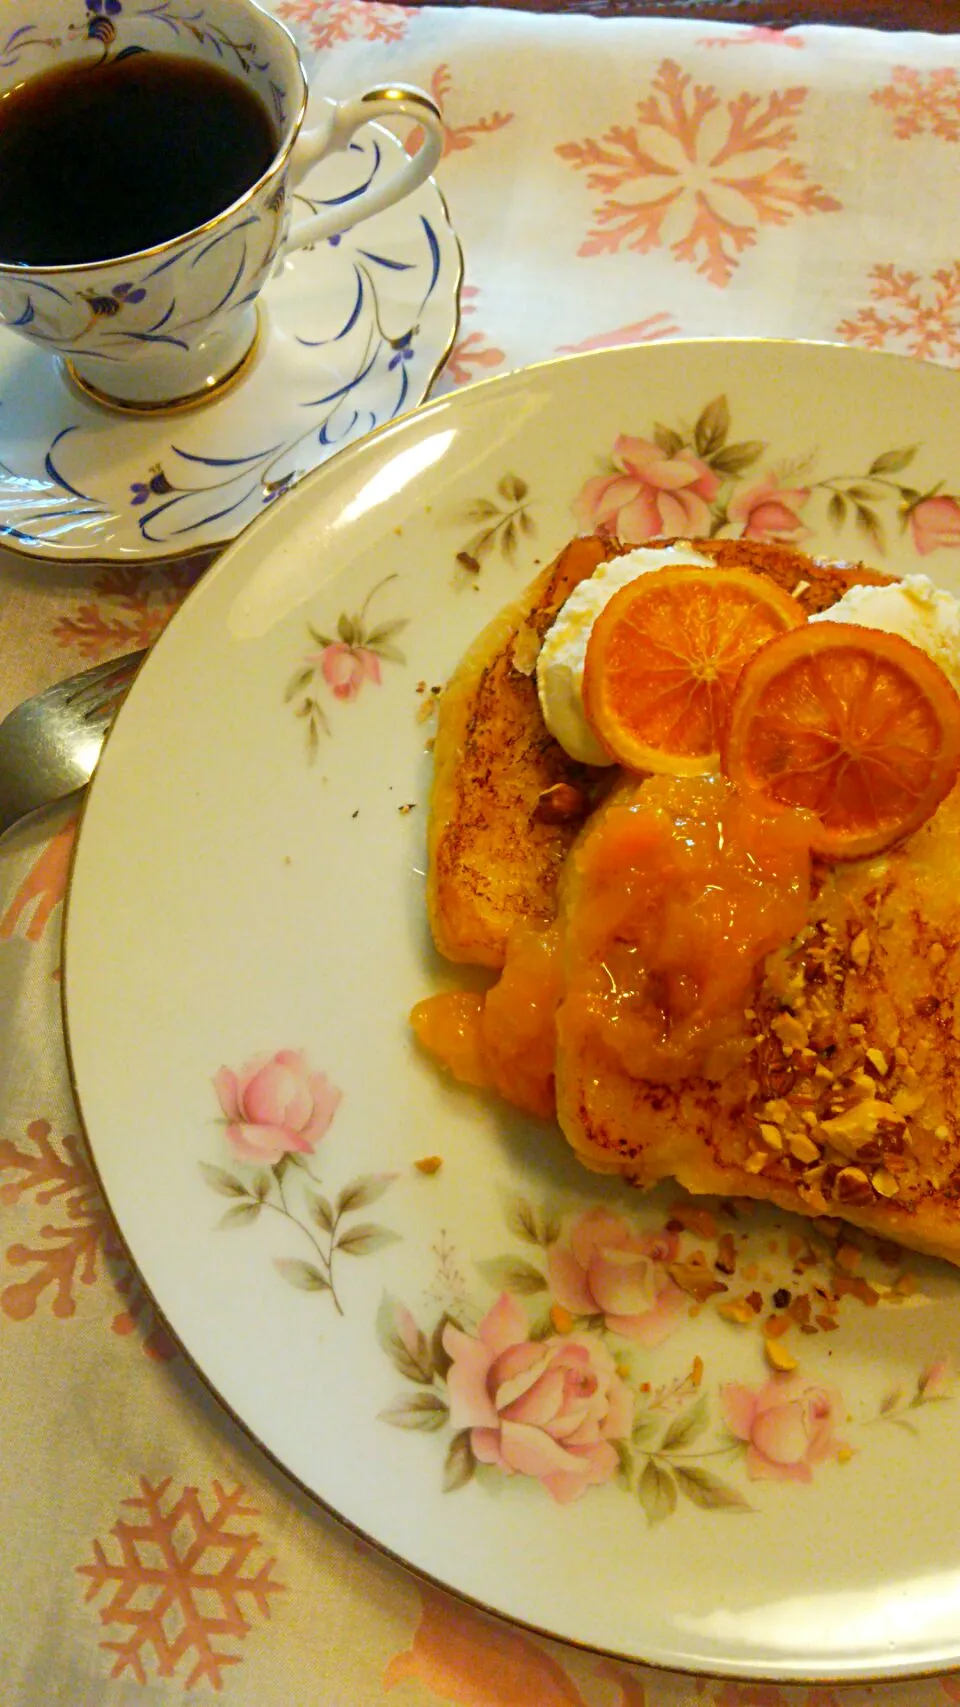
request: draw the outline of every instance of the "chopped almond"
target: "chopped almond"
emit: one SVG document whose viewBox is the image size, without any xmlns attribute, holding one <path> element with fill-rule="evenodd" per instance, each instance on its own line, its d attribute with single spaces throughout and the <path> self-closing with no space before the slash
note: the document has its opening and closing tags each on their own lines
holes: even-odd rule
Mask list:
<svg viewBox="0 0 960 1707">
<path fill-rule="evenodd" d="M 799 1367 L 798 1359 L 777 1339 L 768 1336 L 765 1341 L 765 1351 L 768 1362 L 777 1372 L 790 1372 Z"/>
<path fill-rule="evenodd" d="M 714 1294 L 726 1292 L 727 1288 L 723 1282 L 716 1280 L 707 1265 L 706 1259 L 702 1252 L 697 1251 L 685 1260 L 667 1264 L 667 1272 L 678 1287 L 699 1302 L 704 1302 Z"/>
<path fill-rule="evenodd" d="M 714 1265 L 719 1272 L 730 1275 L 736 1271 L 736 1251 L 733 1237 L 731 1233 L 725 1232 L 718 1241 L 717 1254 Z"/>
<path fill-rule="evenodd" d="M 742 1325 L 750 1323 L 754 1320 L 755 1313 L 745 1298 L 725 1299 L 720 1300 L 716 1307 L 719 1314 L 726 1320 Z"/>
<path fill-rule="evenodd" d="M 763 1326 L 764 1335 L 769 1339 L 778 1339 L 784 1335 L 791 1325 L 791 1319 L 785 1315 L 776 1315 L 768 1317 Z"/>
</svg>

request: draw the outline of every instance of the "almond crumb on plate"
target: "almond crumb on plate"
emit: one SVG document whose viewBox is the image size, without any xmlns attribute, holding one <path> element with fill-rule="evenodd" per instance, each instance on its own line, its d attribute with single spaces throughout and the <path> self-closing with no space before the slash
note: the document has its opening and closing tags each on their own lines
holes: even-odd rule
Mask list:
<svg viewBox="0 0 960 1707">
<path fill-rule="evenodd" d="M 777 1339 L 766 1337 L 765 1342 L 765 1351 L 768 1362 L 777 1372 L 784 1373 L 790 1372 L 799 1367 L 799 1360 Z"/>
</svg>

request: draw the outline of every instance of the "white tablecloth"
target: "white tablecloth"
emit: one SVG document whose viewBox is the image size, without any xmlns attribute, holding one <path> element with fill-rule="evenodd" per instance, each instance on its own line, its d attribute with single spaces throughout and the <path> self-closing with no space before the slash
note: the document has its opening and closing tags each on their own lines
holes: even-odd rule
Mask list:
<svg viewBox="0 0 960 1707">
<path fill-rule="evenodd" d="M 0 1699 L 5 1707 L 137 1707 L 211 1692 L 233 1707 L 369 1707 L 388 1697 L 400 1707 L 693 1707 L 929 1707 L 960 1698 L 960 1682 L 934 1679 L 897 1686 L 802 1689 L 714 1682 L 632 1669 L 494 1624 L 416 1581 L 313 1508 L 226 1417 L 158 1326 L 114 1235 L 89 1170 L 69 1089 L 59 1012 L 60 921 L 73 818 L 63 810 L 8 837 L 0 851 L 0 1345 L 2 1364 Z M 960 145 L 960 38 L 810 28 L 781 33 L 692 22 L 609 21 L 464 10 L 410 10 L 369 0 L 274 0 L 300 40 L 315 86 L 332 94 L 397 79 L 429 87 L 444 105 L 448 150 L 437 174 L 466 253 L 462 327 L 439 386 L 447 388 L 576 348 L 677 336 L 790 336 L 846 342 L 960 364 L 960 241 L 955 218 Z M 61 674 L 154 639 L 199 570 L 195 568 L 62 569 L 0 555 L 0 712 Z"/>
</svg>

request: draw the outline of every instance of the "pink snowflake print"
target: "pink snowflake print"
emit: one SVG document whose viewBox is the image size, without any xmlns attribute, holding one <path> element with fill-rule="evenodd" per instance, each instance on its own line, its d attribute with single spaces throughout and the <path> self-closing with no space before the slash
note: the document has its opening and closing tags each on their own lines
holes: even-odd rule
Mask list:
<svg viewBox="0 0 960 1707">
<path fill-rule="evenodd" d="M 724 101 L 712 85 L 699 85 L 672 60 L 664 60 L 653 81 L 651 95 L 637 103 L 637 124 L 613 123 L 599 140 L 591 138 L 559 145 L 556 153 L 586 174 L 587 186 L 602 197 L 593 212 L 594 223 L 577 253 L 589 257 L 619 253 L 624 247 L 643 254 L 667 246 L 676 260 L 688 263 L 719 289 L 729 285 L 744 251 L 756 245 L 760 227 L 788 225 L 797 215 L 839 211 L 841 204 L 819 184 L 808 181 L 804 164 L 789 152 L 797 140 L 796 124 L 808 93 L 802 86 L 760 96 L 745 92 Z"/>
<path fill-rule="evenodd" d="M 713 1707 L 791 1707 L 787 1698 L 777 1686 L 727 1683 L 714 1698 Z M 835 1697 L 824 1699 L 821 1691 L 813 1691 L 805 1698 L 804 1707 L 840 1707 Z"/>
<path fill-rule="evenodd" d="M 602 332 L 577 343 L 557 346 L 557 353 L 576 353 L 652 341 L 679 336 L 681 328 L 668 312 L 660 312 L 641 320 L 606 332 Z"/>
<path fill-rule="evenodd" d="M 271 1618 L 271 1599 L 286 1588 L 275 1576 L 276 1559 L 266 1553 L 261 1536 L 250 1524 L 260 1515 L 241 1486 L 229 1490 L 214 1479 L 208 1491 L 186 1486 L 176 1493 L 168 1477 L 156 1484 L 141 1476 L 138 1494 L 123 1501 L 126 1514 L 114 1524 L 106 1541 L 93 1540 L 91 1561 L 76 1568 L 86 1582 L 85 1600 L 104 1597 L 98 1614 L 101 1625 L 113 1636 L 99 1645 L 112 1657 L 111 1678 L 127 1677 L 143 1685 L 149 1678 L 178 1678 L 188 1691 L 202 1681 L 220 1691 L 227 1667 L 237 1665 L 257 1614 L 262 1621 Z"/>
<path fill-rule="evenodd" d="M 20 1206 L 24 1217 L 31 1202 L 42 1214 L 38 1224 L 21 1223 L 23 1236 L 1 1251 L 11 1269 L 17 1269 L 20 1278 L 0 1290 L 0 1313 L 13 1323 L 31 1320 L 44 1300 L 57 1320 L 68 1321 L 77 1315 L 81 1291 L 112 1279 L 124 1305 L 111 1320 L 112 1331 L 124 1337 L 136 1330 L 144 1353 L 163 1362 L 175 1356 L 174 1348 L 126 1259 L 100 1193 L 83 1143 L 74 1135 L 53 1138 L 49 1121 L 37 1118 L 26 1126 L 26 1142 L 19 1146 L 12 1138 L 0 1137 L 0 1207 Z"/>
<path fill-rule="evenodd" d="M 276 15 L 289 23 L 305 24 L 308 44 L 318 50 L 328 49 L 355 38 L 392 43 L 401 40 L 409 27 L 410 15 L 404 7 L 381 0 L 278 0 L 275 9 Z"/>
<path fill-rule="evenodd" d="M 505 353 L 496 346 L 485 344 L 483 332 L 470 333 L 455 344 L 448 357 L 445 373 L 455 387 L 480 377 L 481 370 L 493 370 L 505 361 Z"/>
<path fill-rule="evenodd" d="M 491 343 L 487 342 L 486 334 L 481 331 L 473 331 L 456 341 L 447 359 L 442 378 L 450 388 L 467 383 L 480 376 L 480 370 L 491 370 L 501 365 L 506 359 L 504 351 Z M 480 292 L 476 286 L 464 286 L 461 292 L 461 316 L 465 317 L 475 313 Z"/>
<path fill-rule="evenodd" d="M 872 303 L 838 325 L 837 335 L 849 342 L 862 344 L 871 349 L 892 349 L 921 358 L 949 362 L 960 362 L 960 261 L 936 271 L 925 280 L 918 274 L 889 263 L 875 265 L 870 272 Z"/>
<path fill-rule="evenodd" d="M 480 137 L 494 133 L 510 124 L 515 116 L 513 112 L 502 113 L 498 110 L 455 126 L 448 118 L 448 99 L 454 86 L 449 64 L 440 64 L 430 78 L 430 90 L 444 116 L 444 140 L 443 157 L 473 147 Z M 409 153 L 414 154 L 422 142 L 422 133 L 418 126 L 409 134 L 405 145 Z"/>
<path fill-rule="evenodd" d="M 150 647 L 212 559 L 209 553 L 199 553 L 181 562 L 164 565 L 118 563 L 95 573 L 72 613 L 59 615 L 49 631 L 56 644 L 65 650 L 74 649 L 83 657 L 95 662 L 125 650 Z M 162 479 L 162 470 L 150 470 L 150 478 Z"/>
<path fill-rule="evenodd" d="M 894 135 L 902 141 L 929 132 L 944 141 L 955 142 L 960 140 L 960 79 L 954 68 L 940 68 L 927 73 L 905 66 L 893 67 L 891 83 L 872 92 L 871 100 L 892 115 Z"/>
</svg>

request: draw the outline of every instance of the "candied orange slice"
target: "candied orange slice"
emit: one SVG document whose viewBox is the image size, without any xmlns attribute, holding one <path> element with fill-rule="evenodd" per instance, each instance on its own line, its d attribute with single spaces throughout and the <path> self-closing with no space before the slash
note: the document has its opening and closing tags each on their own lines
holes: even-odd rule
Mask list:
<svg viewBox="0 0 960 1707">
<path fill-rule="evenodd" d="M 723 770 L 739 787 L 760 791 L 769 799 L 811 811 L 819 822 L 812 837 L 813 850 L 835 859 L 853 859 L 878 853 L 918 828 L 931 816 L 955 782 L 960 766 L 960 698 L 940 668 L 912 642 L 879 630 L 832 622 L 814 623 L 769 641 L 742 671 L 722 749 Z"/>
<path fill-rule="evenodd" d="M 583 682 L 584 711 L 591 728 L 613 760 L 634 771 L 695 775 L 718 769 L 720 745 L 737 681 L 745 662 L 771 637 L 806 623 L 800 604 L 764 577 L 746 570 L 701 568 L 690 566 L 647 572 L 618 591 L 597 617 L 587 646 Z"/>
</svg>

